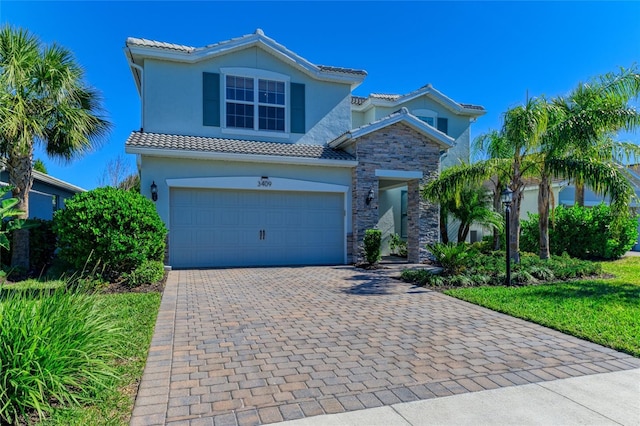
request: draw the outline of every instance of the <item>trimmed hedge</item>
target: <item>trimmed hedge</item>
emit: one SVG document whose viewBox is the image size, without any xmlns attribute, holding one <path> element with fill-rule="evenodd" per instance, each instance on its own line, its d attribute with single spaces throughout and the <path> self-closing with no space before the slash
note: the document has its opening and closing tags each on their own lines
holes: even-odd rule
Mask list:
<svg viewBox="0 0 640 426">
<path fill-rule="evenodd" d="M 553 221 L 549 227 L 549 238 L 550 250 L 552 254 L 560 255 L 565 252 L 572 257 L 583 259 L 616 259 L 622 257 L 638 240 L 638 220 L 637 216 L 630 215 L 624 218 L 618 218 L 614 215 L 609 206 L 601 204 L 590 208 L 576 206 L 570 207 L 558 206 L 553 213 Z M 527 220 L 521 221 L 521 229 L 520 246 L 521 250 L 535 253 L 539 252 L 539 235 L 538 214 L 531 214 Z"/>
<path fill-rule="evenodd" d="M 59 257 L 77 270 L 100 271 L 106 279 L 113 279 L 136 270 L 147 261 L 162 261 L 165 253 L 165 238 L 167 231 L 152 202 L 140 194 L 109 187 L 104 187 L 83 193 L 76 194 L 73 198 L 66 200 L 66 208 L 55 213 L 54 220 L 54 229 L 58 236 Z"/>
</svg>

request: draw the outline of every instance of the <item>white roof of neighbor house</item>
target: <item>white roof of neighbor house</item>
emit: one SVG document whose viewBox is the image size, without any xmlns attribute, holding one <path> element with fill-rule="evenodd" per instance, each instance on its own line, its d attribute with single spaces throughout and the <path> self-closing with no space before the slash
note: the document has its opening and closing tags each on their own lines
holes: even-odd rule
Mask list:
<svg viewBox="0 0 640 426">
<path fill-rule="evenodd" d="M 86 189 L 77 186 L 56 178 L 47 174 L 34 170 L 33 171 L 33 175 L 34 179 L 55 186 L 65 189 L 71 192 L 86 192 Z"/>
<path fill-rule="evenodd" d="M 262 142 L 246 140 L 178 135 L 152 133 L 132 132 L 125 143 L 126 151 L 130 153 L 148 153 L 155 150 L 189 153 L 204 153 L 237 154 L 251 156 L 262 156 L 300 158 L 308 159 L 352 162 L 356 159 L 347 152 L 324 145 L 314 145 L 268 142 Z"/>
<path fill-rule="evenodd" d="M 452 137 L 434 128 L 410 113 L 407 108 L 404 107 L 399 110 L 387 116 L 373 122 L 348 131 L 327 144 L 331 147 L 337 148 L 346 144 L 353 140 L 396 123 L 401 122 L 405 124 L 434 141 L 443 148 L 447 149 L 452 147 L 455 141 Z"/>
<path fill-rule="evenodd" d="M 75 193 L 82 192 L 86 192 L 86 189 L 80 187 L 59 179 L 45 173 L 40 172 L 36 170 L 32 170 L 33 178 L 38 181 L 52 185 Z M 2 171 L 6 170 L 6 160 L 0 158 L 0 170 Z"/>
<path fill-rule="evenodd" d="M 428 96 L 455 113 L 461 115 L 480 116 L 485 114 L 486 110 L 482 106 L 464 103 L 459 103 L 453 100 L 434 88 L 430 83 L 416 90 L 404 95 L 397 94 L 371 93 L 368 97 L 352 96 L 351 102 L 355 110 L 360 111 L 365 111 L 375 106 L 384 106 L 389 107 L 398 106 L 403 103 L 424 95 Z"/>
<path fill-rule="evenodd" d="M 261 29 L 257 29 L 254 33 L 201 47 L 195 47 L 184 45 L 131 37 L 127 38 L 125 45 L 125 52 L 135 76 L 136 71 L 131 62 L 139 66 L 144 66 L 143 58 L 148 57 L 180 62 L 192 63 L 244 49 L 254 46 L 258 47 L 316 79 L 350 84 L 353 88 L 359 85 L 367 75 L 366 71 L 357 69 L 319 65 L 313 64 L 265 35 Z M 136 76 L 136 84 L 140 85 L 138 79 Z"/>
</svg>

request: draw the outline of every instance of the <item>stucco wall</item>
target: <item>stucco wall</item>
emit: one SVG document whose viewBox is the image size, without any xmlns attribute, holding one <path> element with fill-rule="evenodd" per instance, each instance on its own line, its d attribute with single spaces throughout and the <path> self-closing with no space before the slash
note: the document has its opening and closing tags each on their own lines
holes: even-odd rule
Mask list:
<svg viewBox="0 0 640 426">
<path fill-rule="evenodd" d="M 201 136 L 235 138 L 247 138 L 253 140 L 313 144 L 323 144 L 335 138 L 351 128 L 351 117 L 350 84 L 324 82 L 313 79 L 306 74 L 288 65 L 260 48 L 253 47 L 193 64 L 179 63 L 149 59 L 145 61 L 143 100 L 143 129 L 148 132 Z M 305 92 L 306 134 L 290 134 L 288 139 L 274 133 L 270 136 L 247 134 L 246 137 L 236 134 L 225 133 L 222 127 L 203 126 L 202 72 L 221 73 L 221 67 L 239 67 L 269 71 L 289 76 L 291 82 L 305 84 Z M 224 110 L 224 93 L 221 89 L 221 115 Z M 224 125 L 224 116 L 220 121 Z M 289 111 L 285 111 L 288 118 Z"/>
<path fill-rule="evenodd" d="M 170 229 L 169 200 L 169 189 L 166 179 L 213 177 L 267 176 L 343 185 L 349 186 L 351 182 L 351 168 L 328 167 L 240 162 L 169 158 L 146 156 L 142 156 L 141 192 L 150 199 L 150 186 L 154 180 L 158 188 L 158 199 L 155 204 L 159 215 L 166 225 Z M 347 220 L 347 229 L 351 229 L 351 206 L 347 204 L 346 216 Z M 348 192 L 347 197 L 352 196 Z"/>
</svg>

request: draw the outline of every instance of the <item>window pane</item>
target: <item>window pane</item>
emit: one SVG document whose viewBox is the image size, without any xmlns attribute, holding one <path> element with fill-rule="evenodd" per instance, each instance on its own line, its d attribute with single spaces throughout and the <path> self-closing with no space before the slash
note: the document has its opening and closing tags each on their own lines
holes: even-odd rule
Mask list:
<svg viewBox="0 0 640 426">
<path fill-rule="evenodd" d="M 227 127 L 246 128 L 253 128 L 253 122 L 254 114 L 253 105 L 233 103 L 227 102 L 227 115 L 226 119 Z"/>
<path fill-rule="evenodd" d="M 260 79 L 259 82 L 259 103 L 265 103 L 279 105 L 285 105 L 285 86 L 284 82 L 281 82 L 269 80 L 264 80 Z"/>
<path fill-rule="evenodd" d="M 284 108 L 278 107 L 263 106 L 259 106 L 259 129 L 263 130 L 284 131 L 285 124 L 284 115 Z"/>
<path fill-rule="evenodd" d="M 418 116 L 416 117 L 423 121 L 430 125 L 430 126 L 434 126 L 434 119 L 435 118 L 431 117 Z"/>
<path fill-rule="evenodd" d="M 226 79 L 227 90 L 226 91 L 227 100 L 233 100 L 246 101 L 253 102 L 253 79 L 246 78 L 242 77 L 231 76 L 227 76 Z"/>
</svg>

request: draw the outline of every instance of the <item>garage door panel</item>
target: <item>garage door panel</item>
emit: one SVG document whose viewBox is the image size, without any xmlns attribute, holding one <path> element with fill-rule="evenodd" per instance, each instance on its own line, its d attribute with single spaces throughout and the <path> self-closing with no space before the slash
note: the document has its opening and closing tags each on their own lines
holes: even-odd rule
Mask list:
<svg viewBox="0 0 640 426">
<path fill-rule="evenodd" d="M 340 193 L 311 193 L 243 190 L 172 189 L 170 196 L 171 207 L 170 260 L 173 267 L 249 266 L 276 265 L 333 264 L 342 263 L 344 259 L 344 196 Z"/>
</svg>

